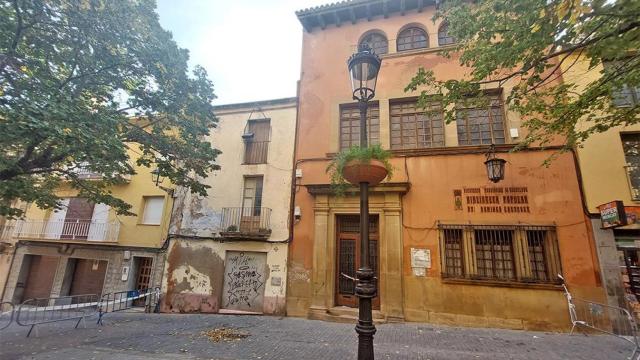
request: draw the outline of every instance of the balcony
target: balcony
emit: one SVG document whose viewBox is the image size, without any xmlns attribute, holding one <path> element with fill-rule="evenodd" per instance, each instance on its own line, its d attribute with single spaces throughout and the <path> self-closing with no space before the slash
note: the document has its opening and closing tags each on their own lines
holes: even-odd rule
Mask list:
<svg viewBox="0 0 640 360">
<path fill-rule="evenodd" d="M 269 141 L 245 141 L 245 145 L 244 164 L 260 164 L 267 163 Z"/>
<path fill-rule="evenodd" d="M 1 236 L 3 240 L 15 239 L 34 240 L 61 240 L 84 241 L 107 242 L 117 242 L 119 233 L 120 223 L 116 221 L 109 222 L 86 220 L 68 220 L 60 221 L 38 220 L 27 219 L 25 220 L 9 221 L 2 226 Z"/>
<path fill-rule="evenodd" d="M 631 195 L 632 200 L 636 201 L 640 201 L 640 166 L 626 165 L 625 168 L 630 189 Z"/>
<path fill-rule="evenodd" d="M 270 221 L 271 209 L 262 207 L 235 207 L 231 208 L 222 208 L 222 229 L 220 232 L 221 237 L 236 239 L 268 239 L 271 234 Z"/>
</svg>

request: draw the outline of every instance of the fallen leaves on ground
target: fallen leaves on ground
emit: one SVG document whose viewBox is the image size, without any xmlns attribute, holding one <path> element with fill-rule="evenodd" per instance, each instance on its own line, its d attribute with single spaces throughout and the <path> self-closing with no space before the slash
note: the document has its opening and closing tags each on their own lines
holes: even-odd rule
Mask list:
<svg viewBox="0 0 640 360">
<path fill-rule="evenodd" d="M 232 328 L 217 328 L 201 332 L 201 335 L 208 337 L 210 341 L 214 342 L 227 341 L 231 341 L 243 339 L 249 336 L 249 333 L 236 330 Z"/>
</svg>

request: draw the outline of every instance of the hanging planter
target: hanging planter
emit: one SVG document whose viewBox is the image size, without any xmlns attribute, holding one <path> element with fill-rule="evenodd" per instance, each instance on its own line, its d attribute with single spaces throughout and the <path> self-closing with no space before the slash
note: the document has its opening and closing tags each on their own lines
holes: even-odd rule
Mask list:
<svg viewBox="0 0 640 360">
<path fill-rule="evenodd" d="M 357 185 L 364 182 L 371 186 L 375 186 L 384 180 L 392 176 L 393 167 L 388 160 L 392 154 L 388 151 L 383 149 L 378 145 L 366 148 L 352 147 L 339 153 L 332 161 L 327 168 L 327 172 L 331 175 L 331 184 L 335 193 L 342 196 L 350 184 Z"/>
<path fill-rule="evenodd" d="M 365 182 L 372 186 L 376 185 L 383 181 L 387 176 L 388 172 L 383 162 L 375 159 L 372 159 L 367 162 L 358 160 L 352 160 L 345 164 L 343 171 L 343 178 L 348 182 L 355 185 Z"/>
</svg>

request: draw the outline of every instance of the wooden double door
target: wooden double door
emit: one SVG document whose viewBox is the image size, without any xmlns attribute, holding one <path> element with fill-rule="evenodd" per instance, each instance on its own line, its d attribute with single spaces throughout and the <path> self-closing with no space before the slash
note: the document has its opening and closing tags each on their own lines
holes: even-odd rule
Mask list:
<svg viewBox="0 0 640 360">
<path fill-rule="evenodd" d="M 356 281 L 351 279 L 357 277 L 356 272 L 361 265 L 360 230 L 360 215 L 339 215 L 336 220 L 337 257 L 336 286 L 336 305 L 341 306 L 358 307 L 358 299 L 355 295 L 355 289 Z M 376 287 L 378 289 L 379 275 L 379 224 L 377 215 L 369 215 L 369 263 L 374 271 Z M 373 305 L 374 309 L 380 309 L 379 289 L 373 301 Z"/>
</svg>

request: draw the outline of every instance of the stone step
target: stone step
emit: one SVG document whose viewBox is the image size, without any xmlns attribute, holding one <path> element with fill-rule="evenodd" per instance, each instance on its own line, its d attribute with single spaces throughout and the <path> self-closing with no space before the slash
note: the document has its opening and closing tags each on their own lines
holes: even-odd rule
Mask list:
<svg viewBox="0 0 640 360">
<path fill-rule="evenodd" d="M 330 321 L 342 322 L 351 323 L 356 323 L 358 318 L 358 309 L 344 306 L 337 306 L 339 307 L 334 307 L 327 310 L 327 316 L 331 318 Z M 379 310 L 374 310 L 372 315 L 375 324 L 380 324 L 387 322 L 384 316 Z"/>
</svg>

